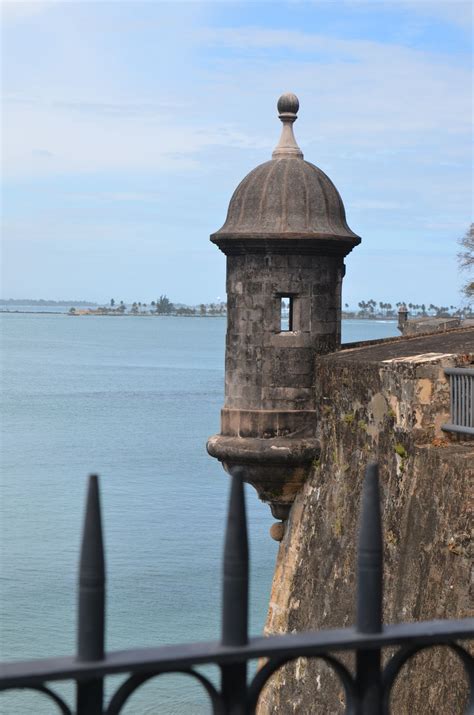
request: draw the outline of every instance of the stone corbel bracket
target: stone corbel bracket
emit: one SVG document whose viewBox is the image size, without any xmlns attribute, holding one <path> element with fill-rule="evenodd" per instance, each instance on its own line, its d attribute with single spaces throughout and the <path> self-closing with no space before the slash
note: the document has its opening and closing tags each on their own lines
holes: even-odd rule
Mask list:
<svg viewBox="0 0 474 715">
<path fill-rule="evenodd" d="M 265 439 L 256 437 L 238 437 L 219 434 L 211 437 L 207 443 L 207 452 L 221 462 L 225 470 L 229 472 L 235 467 L 241 467 L 244 480 L 255 488 L 260 499 L 269 504 L 273 516 L 277 519 L 286 520 L 295 497 L 307 479 L 315 460 L 319 458 L 320 450 L 319 442 L 313 438 L 296 439 L 291 437 L 277 437 Z"/>
</svg>

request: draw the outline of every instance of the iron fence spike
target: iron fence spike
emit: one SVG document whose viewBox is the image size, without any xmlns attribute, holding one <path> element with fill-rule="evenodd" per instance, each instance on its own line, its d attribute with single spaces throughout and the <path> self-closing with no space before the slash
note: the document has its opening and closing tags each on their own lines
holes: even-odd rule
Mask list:
<svg viewBox="0 0 474 715">
<path fill-rule="evenodd" d="M 378 463 L 370 463 L 366 469 L 362 493 L 362 502 L 360 520 L 357 565 L 357 607 L 356 626 L 358 631 L 362 633 L 376 633 L 381 631 L 382 627 L 383 549 L 379 491 Z"/>
<path fill-rule="evenodd" d="M 225 539 L 223 571 L 222 641 L 223 645 L 246 645 L 248 641 L 248 598 L 249 566 L 248 543 L 244 488 L 241 468 L 232 468 L 231 473 L 231 487 Z"/>
<path fill-rule="evenodd" d="M 105 610 L 105 564 L 98 478 L 96 475 L 90 475 L 89 481 L 79 569 L 79 594 L 77 660 L 101 660 L 104 656 Z"/>
</svg>

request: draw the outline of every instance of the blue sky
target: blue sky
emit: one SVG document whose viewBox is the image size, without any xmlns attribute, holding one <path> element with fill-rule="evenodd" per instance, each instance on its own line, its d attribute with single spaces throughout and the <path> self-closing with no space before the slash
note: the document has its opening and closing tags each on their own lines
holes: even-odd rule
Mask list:
<svg viewBox="0 0 474 715">
<path fill-rule="evenodd" d="M 172 300 L 193 303 L 214 301 L 225 294 L 225 258 L 207 239 L 223 224 L 232 190 L 253 167 L 269 158 L 280 133 L 275 103 L 282 91 L 295 91 L 301 101 L 295 132 L 306 159 L 320 166 L 337 185 L 345 205 L 349 225 L 364 241 L 348 258 L 343 300 L 353 305 L 362 299 L 460 304 L 460 279 L 456 263 L 456 241 L 472 221 L 472 119 L 471 58 L 472 6 L 470 2 L 416 0 L 403 2 L 211 2 L 24 2 L 3 2 L 3 105 L 2 120 L 3 166 L 2 297 L 150 301 L 165 292 Z"/>
</svg>

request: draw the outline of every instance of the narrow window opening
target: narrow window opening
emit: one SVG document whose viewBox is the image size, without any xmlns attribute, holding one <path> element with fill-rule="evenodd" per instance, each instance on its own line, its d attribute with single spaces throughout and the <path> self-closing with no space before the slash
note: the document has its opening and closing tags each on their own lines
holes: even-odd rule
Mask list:
<svg viewBox="0 0 474 715">
<path fill-rule="evenodd" d="M 289 332 L 293 331 L 294 327 L 293 322 L 293 296 L 283 295 L 280 298 L 280 332 Z"/>
</svg>

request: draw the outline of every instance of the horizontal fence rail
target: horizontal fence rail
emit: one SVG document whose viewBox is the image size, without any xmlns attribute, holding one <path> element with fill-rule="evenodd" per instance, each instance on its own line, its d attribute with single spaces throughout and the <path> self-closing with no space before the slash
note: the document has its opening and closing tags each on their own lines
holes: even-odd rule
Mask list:
<svg viewBox="0 0 474 715">
<path fill-rule="evenodd" d="M 244 490 L 240 470 L 236 468 L 232 471 L 223 565 L 222 639 L 218 642 L 196 643 L 106 653 L 104 647 L 105 625 L 105 566 L 98 479 L 90 476 L 80 561 L 79 578 L 77 656 L 1 664 L 0 690 L 21 689 L 35 690 L 47 696 L 62 715 L 118 715 L 134 693 L 146 682 L 164 673 L 184 673 L 197 680 L 208 694 L 212 713 L 216 715 L 249 715 L 255 713 L 259 696 L 270 678 L 280 667 L 300 657 L 318 658 L 331 667 L 341 682 L 345 695 L 345 712 L 354 715 L 377 715 L 388 713 L 391 690 L 401 669 L 410 658 L 428 647 L 445 644 L 460 658 L 468 681 L 470 693 L 466 713 L 474 715 L 474 659 L 457 641 L 474 638 L 474 619 L 409 623 L 384 626 L 382 622 L 382 558 L 383 548 L 377 464 L 370 464 L 367 469 L 363 488 L 357 562 L 356 625 L 351 628 L 253 638 L 248 637 L 248 584 L 249 562 Z M 76 682 L 76 701 L 73 707 L 50 688 L 51 683 L 70 680 Z M 220 667 L 221 683 L 219 689 L 194 667 L 213 663 Z M 106 702 L 104 698 L 104 678 L 118 674 L 129 675 Z M 355 652 L 355 673 L 350 672 L 337 656 L 339 652 Z M 251 679 L 247 672 L 248 661 L 265 657 L 266 662 Z M 381 666 L 381 649 L 395 646 L 395 652 L 385 665 Z"/>
<path fill-rule="evenodd" d="M 474 435 L 474 368 L 447 368 L 444 373 L 450 377 L 450 404 L 451 422 L 441 426 L 443 430 L 460 434 Z"/>
</svg>

